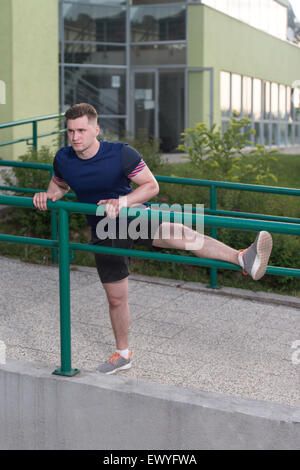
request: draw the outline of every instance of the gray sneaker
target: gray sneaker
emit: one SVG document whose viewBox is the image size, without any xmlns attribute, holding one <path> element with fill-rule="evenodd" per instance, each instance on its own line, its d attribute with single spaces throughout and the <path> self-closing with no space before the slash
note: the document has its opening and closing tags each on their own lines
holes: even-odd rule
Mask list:
<svg viewBox="0 0 300 470">
<path fill-rule="evenodd" d="M 98 366 L 96 370 L 101 373 L 106 374 L 112 374 L 120 370 L 125 370 L 130 368 L 131 366 L 131 361 L 132 351 L 129 351 L 128 359 L 124 357 L 119 354 L 120 353 L 115 352 L 111 357 L 111 358 L 106 361 Z"/>
<path fill-rule="evenodd" d="M 244 264 L 244 274 L 250 274 L 254 280 L 259 280 L 265 274 L 267 267 L 272 248 L 272 238 L 269 232 L 261 231 L 257 236 L 253 244 L 248 248 L 242 251 L 242 256 Z"/>
</svg>

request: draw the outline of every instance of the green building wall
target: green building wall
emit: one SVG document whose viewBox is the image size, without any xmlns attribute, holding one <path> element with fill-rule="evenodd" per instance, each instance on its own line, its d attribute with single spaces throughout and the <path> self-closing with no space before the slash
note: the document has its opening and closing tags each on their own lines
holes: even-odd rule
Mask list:
<svg viewBox="0 0 300 470">
<path fill-rule="evenodd" d="M 300 78 L 300 48 L 270 35 L 237 20 L 229 16 L 204 5 L 190 5 L 188 13 L 188 67 L 214 67 L 214 107 L 213 112 L 214 120 L 219 126 L 221 121 L 220 106 L 220 74 L 222 70 L 260 79 L 268 80 L 291 86 L 294 81 Z M 201 119 L 208 123 L 210 110 L 209 91 L 209 73 L 203 71 L 201 81 L 190 80 L 189 107 L 189 126 L 193 125 Z"/>
<path fill-rule="evenodd" d="M 59 109 L 58 44 L 58 0 L 1 0 L 0 7 L 0 79 L 6 83 L 6 104 L 0 104 L 0 122 L 3 123 L 45 115 L 58 113 Z M 32 125 L 28 125 L 0 131 L 0 140 L 3 141 L 31 136 L 32 132 Z M 20 143 L 12 146 L 0 147 L 0 158 L 5 159 L 15 159 L 19 155 L 25 152 L 27 147 L 25 143 Z M 38 129 L 39 133 L 53 130 L 56 124 L 52 121 L 39 124 Z M 53 137 L 48 137 L 39 141 L 39 145 L 50 145 L 53 141 Z"/>
</svg>

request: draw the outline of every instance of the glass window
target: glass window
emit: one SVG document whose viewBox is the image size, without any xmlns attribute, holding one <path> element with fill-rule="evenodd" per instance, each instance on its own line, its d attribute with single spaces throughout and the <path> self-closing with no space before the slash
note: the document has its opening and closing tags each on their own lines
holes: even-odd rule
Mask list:
<svg viewBox="0 0 300 470">
<path fill-rule="evenodd" d="M 120 46 L 104 45 L 95 43 L 83 42 L 76 43 L 70 42 L 65 42 L 64 61 L 65 63 L 86 64 L 117 65 L 126 65 L 126 55 L 125 46 Z"/>
<path fill-rule="evenodd" d="M 232 74 L 232 112 L 236 114 L 238 116 L 240 116 L 241 112 L 241 76 L 237 74 Z"/>
<path fill-rule="evenodd" d="M 77 67 L 64 67 L 65 85 L 65 101 L 64 105 L 68 107 L 75 103 L 86 102 L 90 103 L 96 108 L 99 115 L 123 115 L 126 113 L 125 108 L 125 83 L 126 81 L 125 70 Z"/>
<path fill-rule="evenodd" d="M 64 40 L 81 41 L 116 42 L 125 42 L 126 38 L 126 9 L 123 7 L 119 7 L 95 5 L 87 5 L 68 3 L 63 3 L 64 29 Z"/>
<path fill-rule="evenodd" d="M 298 45 L 300 45 L 300 38 L 299 21 L 296 16 L 293 9 L 290 4 L 290 6 L 288 18 L 288 30 L 287 37 L 289 41 L 294 43 Z"/>
<path fill-rule="evenodd" d="M 221 100 L 220 98 L 221 106 L 221 115 L 224 117 L 228 117 L 230 114 L 230 73 L 222 71 L 221 70 L 220 77 L 220 94 Z"/>
<path fill-rule="evenodd" d="M 278 125 L 277 123 L 273 123 L 272 125 L 271 123 L 271 145 L 278 145 Z"/>
<path fill-rule="evenodd" d="M 287 33 L 288 11 L 287 6 L 280 5 L 279 2 L 272 0 L 202 0 L 203 3 L 224 13 L 247 23 L 254 27 L 262 30 L 268 33 L 285 40 Z"/>
<path fill-rule="evenodd" d="M 186 9 L 184 5 L 171 5 L 169 6 L 158 6 L 132 7 L 130 11 L 131 23 L 131 41 L 136 42 L 182 40 L 186 40 Z"/>
<path fill-rule="evenodd" d="M 280 85 L 279 88 L 279 109 L 280 119 L 284 120 L 285 118 L 286 120 L 286 88 L 284 85 Z"/>
<path fill-rule="evenodd" d="M 249 118 L 251 117 L 252 107 L 252 79 L 249 77 L 244 76 L 243 79 L 243 113 L 244 117 L 248 117 Z"/>
<path fill-rule="evenodd" d="M 294 88 L 293 91 L 292 99 L 294 110 L 294 118 L 296 121 L 300 121 L 300 89 L 298 88 Z"/>
<path fill-rule="evenodd" d="M 89 5 L 90 7 L 90 4 L 94 4 L 107 5 L 105 6 L 112 5 L 126 5 L 127 1 L 128 0 L 63 0 L 65 4 L 66 3 L 83 4 Z"/>
<path fill-rule="evenodd" d="M 268 123 L 263 125 L 264 133 L 264 145 L 269 145 L 270 143 L 270 124 Z"/>
<path fill-rule="evenodd" d="M 132 65 L 153 65 L 178 64 L 185 65 L 186 61 L 186 44 L 180 44 L 158 45 L 156 44 L 154 45 L 131 46 L 131 61 Z"/>
<path fill-rule="evenodd" d="M 276 83 L 272 83 L 271 86 L 271 118 L 276 120 L 277 118 L 278 120 L 278 97 L 279 99 L 278 84 Z"/>
<path fill-rule="evenodd" d="M 280 123 L 280 139 L 279 144 L 282 145 L 286 145 L 287 137 L 286 138 L 287 127 L 286 123 Z"/>
<path fill-rule="evenodd" d="M 292 117 L 291 110 L 292 112 L 291 99 L 291 87 L 288 86 L 287 89 L 287 117 L 289 121 L 292 121 Z"/>
<path fill-rule="evenodd" d="M 130 0 L 130 4 L 133 5 L 152 5 L 156 3 L 158 4 L 177 3 L 181 3 L 185 0 Z"/>
<path fill-rule="evenodd" d="M 257 79 L 253 79 L 253 114 L 254 120 L 259 120 L 261 119 L 262 111 L 262 87 L 261 80 Z"/>
<path fill-rule="evenodd" d="M 175 151 L 180 142 L 180 136 L 184 129 L 184 70 L 160 71 L 159 73 L 159 131 L 161 143 L 161 149 L 166 152 L 170 152 Z"/>
<path fill-rule="evenodd" d="M 300 144 L 300 126 L 299 122 L 296 126 L 295 124 L 295 144 Z"/>
<path fill-rule="evenodd" d="M 254 125 L 255 133 L 254 138 L 255 144 L 261 144 L 263 136 L 261 135 L 261 131 L 262 127 L 260 122 L 255 122 Z"/>
<path fill-rule="evenodd" d="M 290 145 L 294 144 L 293 143 L 293 125 L 289 123 L 288 126 L 288 127 L 287 144 Z"/>
<path fill-rule="evenodd" d="M 270 117 L 270 91 L 271 89 L 270 82 L 266 81 L 264 81 L 264 112 L 263 117 L 268 120 Z"/>
</svg>

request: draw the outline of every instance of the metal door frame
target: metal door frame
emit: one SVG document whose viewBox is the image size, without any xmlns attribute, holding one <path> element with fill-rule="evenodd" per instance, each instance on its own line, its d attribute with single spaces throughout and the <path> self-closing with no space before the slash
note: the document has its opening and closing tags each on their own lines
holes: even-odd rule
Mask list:
<svg viewBox="0 0 300 470">
<path fill-rule="evenodd" d="M 163 65 L 151 66 L 136 66 L 131 68 L 130 75 L 130 101 L 129 124 L 129 130 L 135 135 L 135 73 L 143 73 L 150 72 L 155 74 L 155 118 L 154 128 L 155 132 L 155 138 L 159 138 L 159 71 L 162 70 L 183 69 L 184 75 L 184 99 L 185 101 L 184 106 L 185 114 L 184 118 L 185 128 L 189 128 L 189 72 L 209 72 L 210 76 L 210 88 L 209 92 L 210 98 L 210 116 L 209 121 L 211 127 L 214 122 L 214 67 L 189 67 L 177 65 L 174 65 L 168 66 Z"/>
<path fill-rule="evenodd" d="M 158 110 L 159 104 L 159 67 L 151 67 L 137 66 L 131 68 L 130 85 L 131 102 L 130 109 L 130 129 L 134 136 L 136 131 L 135 124 L 135 77 L 136 73 L 154 73 L 154 132 L 154 136 L 157 140 L 159 137 L 159 108 Z"/>
</svg>

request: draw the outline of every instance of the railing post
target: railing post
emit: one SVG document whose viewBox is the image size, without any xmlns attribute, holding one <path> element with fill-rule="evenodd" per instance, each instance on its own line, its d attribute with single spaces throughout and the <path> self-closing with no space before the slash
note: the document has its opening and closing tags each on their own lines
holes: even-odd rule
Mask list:
<svg viewBox="0 0 300 470">
<path fill-rule="evenodd" d="M 32 131 L 33 147 L 35 151 L 37 151 L 38 143 L 37 125 L 37 121 L 32 121 Z"/>
<path fill-rule="evenodd" d="M 53 210 L 52 210 L 50 214 L 51 222 L 51 238 L 52 240 L 56 240 L 58 239 L 58 235 L 57 216 L 57 212 Z M 52 251 L 52 262 L 53 264 L 57 264 L 58 258 L 58 252 L 57 248 L 52 248 L 51 253 Z M 54 173 L 54 171 L 52 168 L 50 171 L 50 180 L 51 180 Z"/>
<path fill-rule="evenodd" d="M 215 185 L 211 185 L 210 188 L 210 209 L 215 211 L 217 208 L 217 204 L 216 187 Z M 217 268 L 210 268 L 210 283 L 207 287 L 211 288 L 216 289 L 220 288 L 217 283 Z M 217 239 L 217 229 L 213 226 L 210 230 L 210 236 L 213 238 Z"/>
<path fill-rule="evenodd" d="M 72 376 L 79 372 L 79 369 L 71 369 L 71 330 L 70 307 L 70 282 L 69 249 L 69 219 L 68 212 L 64 209 L 59 208 L 59 273 L 60 295 L 60 322 L 61 344 L 61 368 L 54 371 L 52 374 L 68 376 Z"/>
</svg>

